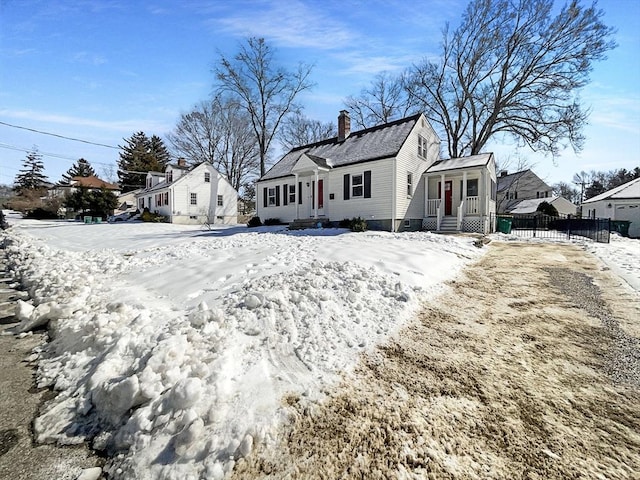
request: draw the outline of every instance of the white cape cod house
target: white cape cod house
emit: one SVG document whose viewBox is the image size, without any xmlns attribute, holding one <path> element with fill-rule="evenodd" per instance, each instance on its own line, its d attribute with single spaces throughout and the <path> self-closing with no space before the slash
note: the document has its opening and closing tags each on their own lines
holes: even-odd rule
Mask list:
<svg viewBox="0 0 640 480">
<path fill-rule="evenodd" d="M 421 114 L 351 133 L 348 112 L 342 110 L 338 119 L 338 136 L 333 138 L 292 149 L 257 182 L 257 215 L 263 220 L 275 218 L 281 221 L 306 226 L 336 224 L 344 219 L 360 217 L 366 221 L 370 229 L 397 231 L 409 230 L 460 231 L 487 233 L 491 228 L 491 215 L 495 213 L 496 174 L 494 156 L 490 153 L 457 159 L 439 160 L 440 140 L 426 118 Z"/>
<path fill-rule="evenodd" d="M 179 159 L 177 164 L 166 165 L 165 172 L 148 172 L 146 178 L 146 186 L 135 195 L 138 209 L 142 210 L 146 208 L 150 211 L 165 216 L 170 223 L 186 224 L 201 224 L 205 222 L 221 224 L 237 224 L 237 192 L 225 178 L 208 162 L 204 162 L 192 168 L 186 166 L 184 159 Z"/>
</svg>

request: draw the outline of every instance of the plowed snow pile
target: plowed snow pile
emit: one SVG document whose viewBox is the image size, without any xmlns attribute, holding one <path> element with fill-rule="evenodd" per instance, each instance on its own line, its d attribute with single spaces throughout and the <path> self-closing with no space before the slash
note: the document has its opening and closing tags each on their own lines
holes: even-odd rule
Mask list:
<svg viewBox="0 0 640 480">
<path fill-rule="evenodd" d="M 313 479 L 372 479 L 407 478 L 460 479 L 513 478 L 546 479 L 554 478 L 637 479 L 640 474 L 640 297 L 580 247 L 557 244 L 493 242 L 484 258 L 466 270 L 437 301 L 425 304 L 421 314 L 384 345 L 367 354 L 326 401 L 314 401 L 292 394 L 286 400 L 291 424 L 272 445 L 263 445 L 237 464 L 234 478 Z"/>
<path fill-rule="evenodd" d="M 270 229 L 222 228 L 202 233 L 198 228 L 164 224 L 86 225 L 76 223 L 22 221 L 3 234 L 9 266 L 15 279 L 29 292 L 30 302 L 20 302 L 17 314 L 22 321 L 16 331 L 24 331 L 47 324 L 51 340 L 38 351 L 38 387 L 51 387 L 59 394 L 45 405 L 33 425 L 38 442 L 78 443 L 85 441 L 113 457 L 105 466 L 110 479 L 222 479 L 231 472 L 237 460 L 250 454 L 255 446 L 268 442 L 284 416 L 280 398 L 291 393 L 310 399 L 322 398 L 343 372 L 351 371 L 360 355 L 382 341 L 416 313 L 421 301 L 439 292 L 443 281 L 455 277 L 462 267 L 483 254 L 470 237 L 453 238 L 422 233 L 393 234 L 381 232 L 353 233 L 336 228 L 296 233 Z"/>
</svg>

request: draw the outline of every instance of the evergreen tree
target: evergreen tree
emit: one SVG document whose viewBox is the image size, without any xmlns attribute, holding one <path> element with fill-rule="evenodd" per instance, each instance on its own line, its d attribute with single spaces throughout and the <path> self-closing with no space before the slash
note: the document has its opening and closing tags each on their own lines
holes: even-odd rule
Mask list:
<svg viewBox="0 0 640 480">
<path fill-rule="evenodd" d="M 151 139 L 143 132 L 141 131 L 134 134 L 129 138 L 125 139 L 126 145 L 120 147 L 122 150 L 118 164 L 118 175 L 122 192 L 126 192 L 144 187 L 145 181 L 145 173 L 151 171 L 163 171 L 169 160 L 169 154 L 162 140 L 154 135 Z"/>
<path fill-rule="evenodd" d="M 156 135 L 152 135 L 150 142 L 151 151 L 155 157 L 158 162 L 164 166 L 168 164 L 170 160 L 170 154 L 162 139 Z"/>
<path fill-rule="evenodd" d="M 62 179 L 59 184 L 68 185 L 74 177 L 84 177 L 95 176 L 96 172 L 88 161 L 84 158 L 80 158 L 66 173 L 62 175 Z"/>
<path fill-rule="evenodd" d="M 44 165 L 42 159 L 42 155 L 38 153 L 36 146 L 27 155 L 27 156 L 23 162 L 23 167 L 15 177 L 15 184 L 14 188 L 20 196 L 26 191 L 46 188 L 49 179 L 44 174 Z"/>
<path fill-rule="evenodd" d="M 118 200 L 114 193 L 105 189 L 97 190 L 93 190 L 86 188 L 80 187 L 67 197 L 65 201 L 64 206 L 77 212 L 85 213 L 89 213 L 95 216 L 108 217 L 118 205 Z"/>
</svg>

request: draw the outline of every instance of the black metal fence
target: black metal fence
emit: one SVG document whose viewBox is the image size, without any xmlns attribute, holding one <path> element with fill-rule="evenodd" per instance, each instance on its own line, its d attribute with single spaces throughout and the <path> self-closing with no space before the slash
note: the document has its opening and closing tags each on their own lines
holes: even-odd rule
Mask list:
<svg viewBox="0 0 640 480">
<path fill-rule="evenodd" d="M 611 222 L 609 218 L 583 218 L 567 215 L 550 216 L 540 213 L 533 214 L 493 215 L 493 221 L 494 231 L 513 234 L 518 236 L 569 240 L 573 238 L 587 238 L 600 243 L 610 243 Z"/>
</svg>

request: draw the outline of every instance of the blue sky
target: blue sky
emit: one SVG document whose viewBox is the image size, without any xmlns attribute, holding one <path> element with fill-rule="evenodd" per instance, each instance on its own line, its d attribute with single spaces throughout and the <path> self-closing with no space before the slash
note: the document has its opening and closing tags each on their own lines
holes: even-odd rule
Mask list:
<svg viewBox="0 0 640 480">
<path fill-rule="evenodd" d="M 300 98 L 307 116 L 325 122 L 335 122 L 345 96 L 358 94 L 379 71 L 397 71 L 436 53 L 446 21 L 455 26 L 468 1 L 446 0 L 408 2 L 404 0 L 321 1 L 297 0 L 217 1 L 195 0 L 172 1 L 92 0 L 0 0 L 0 122 L 117 147 L 136 131 L 163 136 L 173 129 L 180 115 L 210 95 L 214 78 L 212 71 L 220 52 L 232 56 L 247 36 L 263 36 L 275 50 L 280 63 L 293 69 L 299 61 L 315 64 L 312 77 L 317 86 Z M 605 22 L 618 30 L 615 38 L 620 46 L 608 54 L 609 59 L 595 65 L 591 84 L 581 92 L 582 101 L 591 108 L 590 124 L 586 129 L 586 146 L 578 156 L 569 148 L 556 160 L 524 150 L 516 153 L 514 145 L 494 144 L 487 149 L 495 152 L 500 162 L 516 166 L 518 157 L 525 159 L 546 182 L 570 181 L 575 172 L 640 167 L 640 3 L 636 0 L 602 0 L 598 4 L 605 12 Z M 37 145 L 44 158 L 46 173 L 54 182 L 81 156 L 90 161 L 100 176 L 117 161 L 119 150 L 66 140 L 0 124 L 0 184 L 12 184 L 26 154 L 23 150 Z"/>
</svg>

